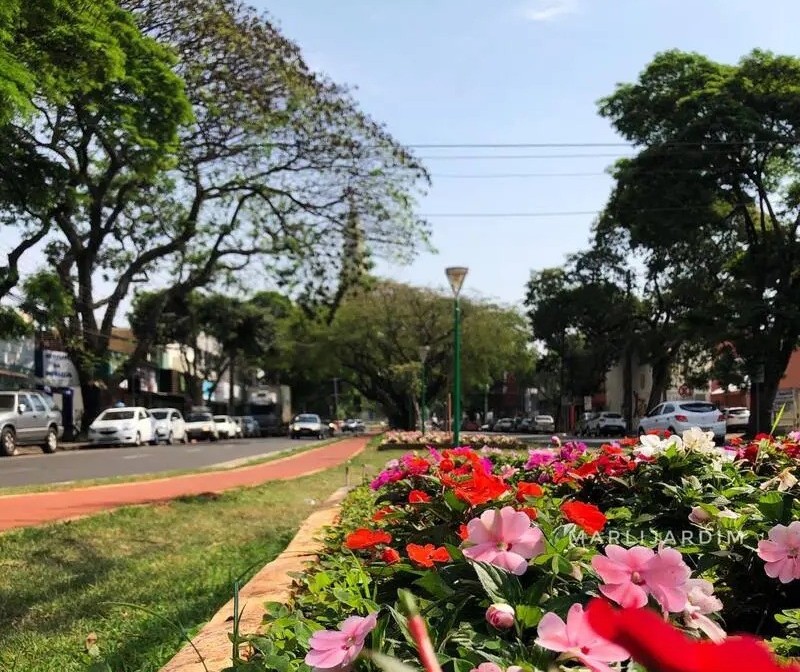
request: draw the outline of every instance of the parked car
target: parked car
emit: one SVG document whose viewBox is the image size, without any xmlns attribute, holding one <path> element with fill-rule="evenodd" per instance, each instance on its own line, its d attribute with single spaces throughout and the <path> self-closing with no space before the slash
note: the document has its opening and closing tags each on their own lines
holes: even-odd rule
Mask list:
<svg viewBox="0 0 800 672">
<path fill-rule="evenodd" d="M 583 412 L 576 426 L 576 435 L 580 437 L 589 435 L 589 426 L 591 421 L 597 414 L 593 412 Z"/>
<path fill-rule="evenodd" d="M 533 420 L 526 417 L 521 419 L 517 425 L 516 430 L 521 433 L 529 433 L 533 431 Z"/>
<path fill-rule="evenodd" d="M 34 391 L 16 391 L 0 392 L 0 453 L 4 456 L 15 456 L 18 452 L 18 447 L 22 445 L 38 445 L 46 453 L 54 453 L 63 434 L 62 416 L 60 410 L 54 407 L 46 397 Z"/>
<path fill-rule="evenodd" d="M 491 431 L 498 432 L 512 432 L 514 428 L 514 420 L 510 418 L 500 418 L 494 425 Z"/>
<path fill-rule="evenodd" d="M 154 420 L 148 410 L 142 407 L 114 407 L 103 412 L 92 422 L 88 430 L 88 438 L 90 443 L 97 445 L 127 445 L 138 446 L 155 441 Z"/>
<path fill-rule="evenodd" d="M 327 430 L 320 417 L 314 414 L 302 414 L 295 417 L 291 425 L 289 434 L 291 439 L 296 439 L 304 436 L 322 439 L 327 435 Z"/>
<path fill-rule="evenodd" d="M 322 422 L 325 433 L 327 437 L 332 438 L 337 430 L 336 423 L 328 419 L 323 419 Z"/>
<path fill-rule="evenodd" d="M 612 412 L 599 412 L 592 417 L 587 426 L 587 433 L 591 436 L 624 436 L 627 432 L 627 425 L 621 414 Z"/>
<path fill-rule="evenodd" d="M 225 415 L 217 415 L 212 417 L 216 426 L 219 438 L 230 439 L 237 438 L 239 429 L 232 417 Z"/>
<path fill-rule="evenodd" d="M 731 407 L 726 410 L 725 415 L 727 431 L 732 433 L 737 432 L 746 432 L 749 426 L 750 412 L 748 408 L 744 407 Z"/>
<path fill-rule="evenodd" d="M 186 421 L 186 431 L 188 440 L 205 440 L 216 441 L 220 438 L 217 426 L 211 413 L 205 412 L 194 412 L 189 415 Z"/>
<path fill-rule="evenodd" d="M 359 434 L 365 432 L 365 425 L 361 420 L 357 419 L 346 419 L 342 426 L 342 432 L 349 433 Z"/>
<path fill-rule="evenodd" d="M 533 431 L 537 433 L 551 433 L 555 432 L 555 425 L 554 418 L 549 415 L 536 415 L 533 420 Z"/>
<path fill-rule="evenodd" d="M 704 431 L 714 433 L 715 440 L 719 443 L 724 442 L 727 431 L 725 417 L 713 403 L 702 401 L 670 401 L 658 405 L 639 421 L 638 433 L 643 434 L 655 430 L 662 431 L 666 430 L 674 434 L 680 434 L 693 427 L 698 427 Z"/>
<path fill-rule="evenodd" d="M 186 424 L 182 414 L 179 410 L 172 408 L 157 408 L 150 409 L 150 413 L 153 418 L 155 427 L 155 439 L 158 443 L 162 441 L 171 446 L 176 441 L 183 443 L 187 442 Z"/>
</svg>

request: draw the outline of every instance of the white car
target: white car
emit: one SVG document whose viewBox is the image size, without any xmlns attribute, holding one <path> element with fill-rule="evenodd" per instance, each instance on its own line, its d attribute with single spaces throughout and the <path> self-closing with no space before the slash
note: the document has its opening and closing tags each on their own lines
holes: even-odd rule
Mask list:
<svg viewBox="0 0 800 672">
<path fill-rule="evenodd" d="M 225 415 L 218 415 L 213 418 L 216 425 L 218 434 L 220 438 L 237 438 L 239 433 L 239 429 L 232 417 Z"/>
<path fill-rule="evenodd" d="M 213 416 L 207 412 L 194 412 L 189 415 L 185 423 L 185 427 L 188 440 L 202 440 L 217 441 L 219 438 L 219 432 Z"/>
<path fill-rule="evenodd" d="M 554 418 L 549 415 L 536 415 L 533 420 L 532 427 L 533 431 L 537 433 L 551 433 L 555 432 L 555 425 Z"/>
<path fill-rule="evenodd" d="M 319 416 L 315 414 L 301 414 L 294 418 L 289 434 L 291 439 L 299 438 L 304 436 L 313 437 L 320 439 L 324 438 L 327 434 L 327 430 Z"/>
<path fill-rule="evenodd" d="M 167 445 L 171 445 L 177 441 L 185 444 L 187 440 L 186 424 L 182 415 L 179 410 L 172 408 L 157 408 L 155 409 L 150 409 L 150 413 L 154 420 L 155 428 L 155 439 L 159 442 L 164 441 Z"/>
<path fill-rule="evenodd" d="M 89 427 L 88 436 L 90 443 L 104 445 L 128 445 L 139 446 L 145 443 L 153 442 L 155 438 L 153 419 L 147 409 L 140 407 L 116 407 L 102 412 Z"/>
<path fill-rule="evenodd" d="M 706 432 L 713 432 L 716 442 L 723 443 L 726 435 L 726 423 L 725 416 L 713 403 L 702 401 L 670 401 L 658 405 L 639 421 L 638 434 L 644 434 L 655 430 L 662 431 L 668 431 L 673 434 L 682 435 L 684 431 L 697 427 Z"/>
<path fill-rule="evenodd" d="M 591 436 L 619 436 L 624 437 L 627 431 L 627 425 L 621 414 L 612 412 L 599 412 L 590 419 L 587 424 L 587 433 Z"/>
<path fill-rule="evenodd" d="M 727 431 L 732 433 L 737 432 L 746 432 L 749 426 L 750 412 L 748 408 L 744 407 L 732 407 L 727 409 L 725 413 L 726 421 Z"/>
</svg>

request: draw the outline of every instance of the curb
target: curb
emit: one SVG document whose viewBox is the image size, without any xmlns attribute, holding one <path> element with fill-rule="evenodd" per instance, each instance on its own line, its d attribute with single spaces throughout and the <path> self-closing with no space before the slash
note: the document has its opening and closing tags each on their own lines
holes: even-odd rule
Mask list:
<svg viewBox="0 0 800 672">
<path fill-rule="evenodd" d="M 334 492 L 320 509 L 313 512 L 302 524 L 294 538 L 280 555 L 261 569 L 239 592 L 240 632 L 247 634 L 255 634 L 262 625 L 265 602 L 278 602 L 285 603 L 292 597 L 294 580 L 289 574 L 305 570 L 308 563 L 314 562 L 324 546 L 320 536 L 324 529 L 337 521 L 342 502 L 351 488 L 346 486 Z M 159 672 L 218 672 L 232 665 L 232 645 L 230 637 L 232 631 L 234 602 L 230 599 L 202 628 L 189 644 L 186 644 Z"/>
</svg>

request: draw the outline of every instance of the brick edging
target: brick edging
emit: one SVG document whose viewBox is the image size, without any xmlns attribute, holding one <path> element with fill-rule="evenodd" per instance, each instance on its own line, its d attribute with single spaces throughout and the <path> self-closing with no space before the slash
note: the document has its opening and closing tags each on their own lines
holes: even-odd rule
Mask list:
<svg viewBox="0 0 800 672">
<path fill-rule="evenodd" d="M 294 580 L 288 574 L 304 570 L 309 562 L 313 562 L 324 546 L 319 537 L 324 528 L 336 523 L 342 502 L 350 488 L 344 487 L 333 493 L 320 509 L 313 512 L 302 524 L 294 538 L 280 555 L 261 569 L 239 592 L 240 632 L 244 634 L 254 634 L 261 626 L 266 602 L 287 602 L 292 596 Z M 229 600 L 206 624 L 190 642 L 185 645 L 159 672 L 217 672 L 231 665 L 232 646 L 229 635 L 232 631 L 233 615 L 233 600 Z"/>
</svg>

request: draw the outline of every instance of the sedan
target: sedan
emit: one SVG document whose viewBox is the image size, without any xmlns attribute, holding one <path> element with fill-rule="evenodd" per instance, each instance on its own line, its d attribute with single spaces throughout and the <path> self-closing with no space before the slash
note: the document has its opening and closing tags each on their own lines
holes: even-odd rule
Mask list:
<svg viewBox="0 0 800 672">
<path fill-rule="evenodd" d="M 535 415 L 533 422 L 533 431 L 539 433 L 547 433 L 549 434 L 555 432 L 555 425 L 554 418 L 549 415 Z"/>
<path fill-rule="evenodd" d="M 218 415 L 213 418 L 217 428 L 218 434 L 220 438 L 237 438 L 239 434 L 239 429 L 232 417 L 225 415 Z"/>
<path fill-rule="evenodd" d="M 493 425 L 492 431 L 497 432 L 512 432 L 514 428 L 514 420 L 510 418 L 501 418 Z"/>
<path fill-rule="evenodd" d="M 323 423 L 320 417 L 314 414 L 301 414 L 295 418 L 290 428 L 289 434 L 291 439 L 296 439 L 304 436 L 322 439 L 326 437 L 328 432 L 328 428 Z"/>
<path fill-rule="evenodd" d="M 749 408 L 743 407 L 732 407 L 727 409 L 725 414 L 726 420 L 727 431 L 732 433 L 735 432 L 746 432 L 749 426 L 750 414 Z"/>
<path fill-rule="evenodd" d="M 139 446 L 146 442 L 154 442 L 154 427 L 153 418 L 146 409 L 139 407 L 119 407 L 104 411 L 89 427 L 88 436 L 90 443 L 98 445 L 128 445 Z"/>
<path fill-rule="evenodd" d="M 217 441 L 220 437 L 213 417 L 210 413 L 204 412 L 197 412 L 189 415 L 187 419 L 186 428 L 187 435 L 189 440 L 204 440 Z"/>
<path fill-rule="evenodd" d="M 183 416 L 177 409 L 171 408 L 158 408 L 149 410 L 154 420 L 155 432 L 155 438 L 158 443 L 162 441 L 171 446 L 176 440 L 184 444 L 187 440 L 187 435 L 185 422 Z"/>
<path fill-rule="evenodd" d="M 653 409 L 644 417 L 640 419 L 638 431 L 640 435 L 653 431 L 668 431 L 673 434 L 680 434 L 694 427 L 698 427 L 705 432 L 713 432 L 716 442 L 723 443 L 726 435 L 726 425 L 725 416 L 713 403 L 701 401 L 671 401 L 660 404 Z"/>
</svg>

